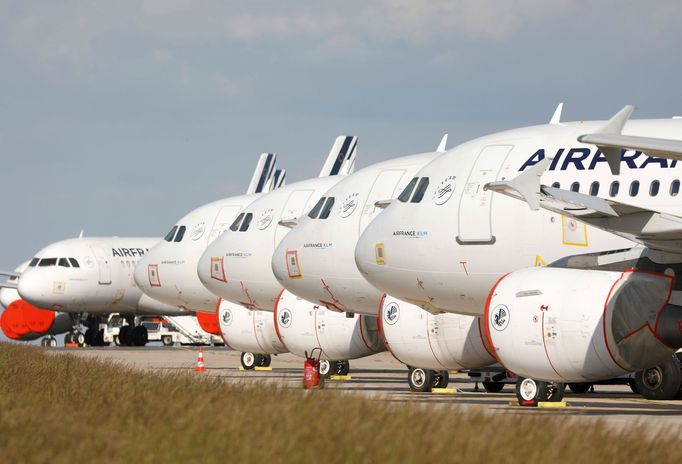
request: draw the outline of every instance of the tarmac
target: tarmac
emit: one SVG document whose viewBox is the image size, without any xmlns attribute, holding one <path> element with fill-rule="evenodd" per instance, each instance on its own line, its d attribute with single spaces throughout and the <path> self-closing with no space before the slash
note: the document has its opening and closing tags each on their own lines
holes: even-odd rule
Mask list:
<svg viewBox="0 0 682 464">
<path fill-rule="evenodd" d="M 449 407 L 492 414 L 546 414 L 563 416 L 568 421 L 581 421 L 587 424 L 603 423 L 617 429 L 636 427 L 642 429 L 642 433 L 670 433 L 679 436 L 682 432 L 682 400 L 660 401 L 647 400 L 632 392 L 627 385 L 596 385 L 593 392 L 578 395 L 567 389 L 564 399 L 566 407 L 549 409 L 514 406 L 516 398 L 513 384 L 509 384 L 499 393 L 487 393 L 464 373 L 451 372 L 447 393 L 416 393 L 410 391 L 407 381 L 407 368 L 386 352 L 368 357 L 350 361 L 350 378 L 343 380 L 327 380 L 323 388 L 338 390 L 345 393 L 369 396 L 380 401 L 389 401 L 398 405 L 405 403 Z M 286 387 L 302 389 L 303 359 L 291 354 L 272 356 L 271 370 L 245 371 L 240 369 L 240 353 L 224 347 L 203 347 L 206 372 L 196 374 L 217 376 L 228 382 L 271 382 Z M 147 347 L 64 348 L 48 349 L 55 354 L 68 353 L 88 358 L 97 358 L 119 362 L 136 368 L 153 371 L 195 371 L 198 348 L 194 347 Z"/>
</svg>

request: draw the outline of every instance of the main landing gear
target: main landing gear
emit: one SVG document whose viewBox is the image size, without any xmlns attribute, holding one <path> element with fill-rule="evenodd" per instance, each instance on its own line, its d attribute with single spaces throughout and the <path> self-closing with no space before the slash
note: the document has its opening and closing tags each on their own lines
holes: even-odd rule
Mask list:
<svg viewBox="0 0 682 464">
<path fill-rule="evenodd" d="M 637 372 L 634 380 L 636 389 L 644 398 L 654 400 L 669 400 L 679 398 L 681 394 L 682 382 L 682 370 L 680 360 L 675 353 L 670 359 L 663 363 L 653 367 Z"/>
<path fill-rule="evenodd" d="M 43 337 L 41 340 L 41 347 L 56 347 L 57 345 L 57 340 L 54 336 L 50 335 L 49 336 Z"/>
<path fill-rule="evenodd" d="M 430 392 L 434 388 L 446 388 L 449 382 L 449 375 L 448 370 L 438 371 L 420 368 L 409 367 L 408 376 L 408 381 L 411 391 L 418 392 Z"/>
<path fill-rule="evenodd" d="M 323 378 L 329 378 L 334 375 L 344 376 L 349 374 L 350 364 L 348 360 L 340 360 L 336 361 L 328 360 L 320 360 L 319 373 Z"/>
<path fill-rule="evenodd" d="M 516 395 L 520 406 L 536 406 L 541 402 L 560 402 L 564 397 L 565 384 L 557 382 L 551 382 L 539 381 L 529 378 L 519 377 L 516 386 Z"/>
<path fill-rule="evenodd" d="M 147 328 L 142 325 L 135 326 L 131 324 L 132 325 L 125 325 L 120 327 L 117 342 L 118 345 L 123 346 L 145 346 L 148 341 L 148 335 Z"/>
<path fill-rule="evenodd" d="M 258 367 L 269 367 L 271 363 L 271 354 L 260 354 L 248 352 L 243 352 L 241 355 L 241 365 L 244 370 L 252 370 Z"/>
</svg>

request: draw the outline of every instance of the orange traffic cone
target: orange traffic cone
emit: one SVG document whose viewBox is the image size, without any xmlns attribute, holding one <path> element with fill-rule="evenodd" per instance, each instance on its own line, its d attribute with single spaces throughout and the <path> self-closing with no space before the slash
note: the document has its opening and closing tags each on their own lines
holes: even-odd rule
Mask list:
<svg viewBox="0 0 682 464">
<path fill-rule="evenodd" d="M 199 350 L 197 360 L 197 364 L 195 368 L 196 373 L 197 372 L 205 372 L 206 370 L 205 363 L 204 365 L 203 348 L 199 346 Z"/>
</svg>

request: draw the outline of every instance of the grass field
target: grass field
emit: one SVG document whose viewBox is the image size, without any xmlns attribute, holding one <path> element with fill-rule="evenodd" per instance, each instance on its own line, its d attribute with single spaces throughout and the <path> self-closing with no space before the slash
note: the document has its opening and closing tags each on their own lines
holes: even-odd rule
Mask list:
<svg viewBox="0 0 682 464">
<path fill-rule="evenodd" d="M 431 407 L 390 404 L 324 390 L 306 393 L 248 382 L 237 386 L 193 373 L 161 374 L 143 372 L 110 363 L 82 359 L 67 355 L 45 355 L 37 348 L 0 343 L 0 459 L 4 462 L 181 462 L 417 462 L 543 462 L 634 462 L 679 463 L 679 443 L 669 438 L 645 438 L 644 433 L 616 433 L 597 423 L 592 426 L 566 424 L 560 416 L 470 414 L 451 407 Z"/>
</svg>

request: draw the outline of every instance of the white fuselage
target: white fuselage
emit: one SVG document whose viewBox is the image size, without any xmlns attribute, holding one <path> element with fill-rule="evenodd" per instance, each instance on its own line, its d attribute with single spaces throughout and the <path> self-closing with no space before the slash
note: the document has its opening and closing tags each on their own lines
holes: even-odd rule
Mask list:
<svg viewBox="0 0 682 464">
<path fill-rule="evenodd" d="M 176 305 L 194 311 L 215 312 L 219 299 L 204 287 L 197 276 L 197 263 L 208 245 L 227 230 L 244 208 L 253 202 L 261 194 L 251 194 L 227 198 L 204 205 L 198 208 L 181 218 L 165 238 L 152 247 L 140 262 L 135 274 L 135 279 L 138 285 L 146 295 L 170 305 Z"/>
<path fill-rule="evenodd" d="M 597 131 L 604 122 L 581 122 L 531 127 L 486 136 L 458 146 L 435 159 L 416 175 L 428 179 L 429 184 L 422 201 L 395 201 L 369 225 L 359 239 L 355 252 L 356 263 L 366 279 L 380 290 L 433 311 L 481 315 L 490 289 L 501 276 L 516 269 L 549 263 L 561 257 L 593 251 L 633 247 L 633 242 L 547 211 L 532 211 L 524 202 L 483 190 L 484 185 L 492 181 L 512 179 L 544 157 L 553 157 L 554 161 L 541 179 L 543 185 L 559 184 L 563 188 L 678 215 L 682 212 L 677 196 L 682 170 L 673 162 L 635 152 L 625 152 L 619 176 L 612 175 L 604 158 L 595 147 L 577 142 L 577 136 Z M 682 134 L 682 120 L 631 120 L 625 127 L 624 134 L 680 140 Z"/>
<path fill-rule="evenodd" d="M 144 255 L 159 239 L 155 238 L 128 238 L 108 237 L 88 238 L 65 239 L 54 243 L 39 251 L 18 280 L 18 292 L 23 299 L 40 308 L 75 313 L 106 314 L 115 312 L 124 313 L 178 314 L 184 312 L 176 307 L 171 307 L 144 297 L 133 277 L 135 266 Z"/>
<path fill-rule="evenodd" d="M 273 275 L 271 264 L 274 249 L 289 231 L 291 226 L 308 212 L 329 189 L 345 177 L 338 175 L 311 179 L 294 183 L 265 194 L 244 210 L 244 216 L 209 246 L 200 259 L 196 270 L 202 283 L 214 294 L 226 300 L 252 308 L 273 311 L 278 297 L 282 290 L 282 286 Z"/>
<path fill-rule="evenodd" d="M 359 272 L 354 260 L 355 245 L 364 228 L 383 210 L 375 203 L 395 199 L 420 169 L 436 157 L 438 153 L 426 153 L 396 158 L 366 167 L 343 179 L 324 194 L 324 198 L 333 198 L 335 202 L 328 217 L 302 217 L 296 226 L 282 240 L 272 256 L 272 269 L 280 284 L 299 297 L 333 309 L 375 315 L 379 310 L 382 293 L 366 281 Z M 287 262 L 294 254 L 301 272 L 297 275 L 290 274 L 291 269 Z"/>
</svg>

